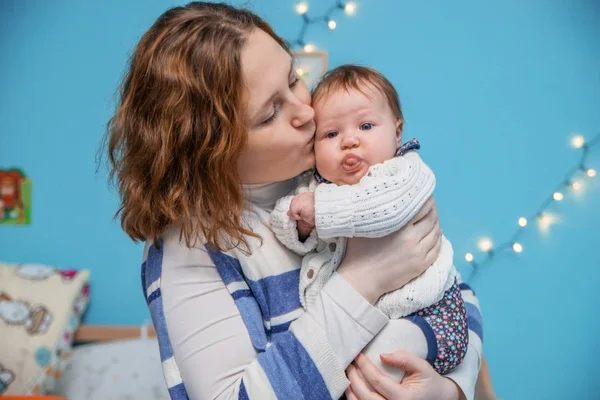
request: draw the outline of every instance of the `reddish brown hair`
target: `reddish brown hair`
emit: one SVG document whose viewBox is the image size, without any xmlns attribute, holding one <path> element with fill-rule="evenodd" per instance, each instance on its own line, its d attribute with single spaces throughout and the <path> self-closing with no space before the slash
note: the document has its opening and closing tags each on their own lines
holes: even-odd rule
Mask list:
<svg viewBox="0 0 600 400">
<path fill-rule="evenodd" d="M 313 105 L 328 94 L 340 90 L 357 90 L 368 97 L 372 95 L 368 90 L 370 84 L 385 97 L 391 110 L 396 117 L 404 121 L 400 102 L 398 94 L 391 82 L 380 73 L 371 68 L 350 64 L 346 64 L 329 71 L 324 75 L 313 91 L 312 96 Z"/>
<path fill-rule="evenodd" d="M 110 177 L 118 187 L 121 203 L 117 214 L 126 233 L 135 241 L 152 240 L 156 243 L 164 230 L 171 225 L 181 227 L 181 236 L 189 247 L 202 238 L 219 250 L 243 244 L 247 248 L 246 235 L 257 236 L 241 224 L 243 198 L 236 164 L 247 138 L 241 58 L 241 51 L 250 33 L 256 29 L 263 30 L 287 50 L 286 44 L 276 35 L 268 24 L 252 12 L 222 3 L 192 2 L 185 6 L 172 8 L 159 17 L 137 44 L 121 87 L 118 107 L 108 126 L 106 145 L 111 169 Z"/>
</svg>

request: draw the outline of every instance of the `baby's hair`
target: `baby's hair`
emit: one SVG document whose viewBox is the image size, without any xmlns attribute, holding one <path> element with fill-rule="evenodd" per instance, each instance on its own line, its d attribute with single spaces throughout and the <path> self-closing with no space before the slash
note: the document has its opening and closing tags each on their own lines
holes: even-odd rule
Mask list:
<svg viewBox="0 0 600 400">
<path fill-rule="evenodd" d="M 371 68 L 350 64 L 345 64 L 327 72 L 313 90 L 312 95 L 313 105 L 328 94 L 340 90 L 358 90 L 366 96 L 371 98 L 372 94 L 368 90 L 371 85 L 385 97 L 391 110 L 396 117 L 404 121 L 400 102 L 398 94 L 391 82 L 380 73 Z"/>
</svg>

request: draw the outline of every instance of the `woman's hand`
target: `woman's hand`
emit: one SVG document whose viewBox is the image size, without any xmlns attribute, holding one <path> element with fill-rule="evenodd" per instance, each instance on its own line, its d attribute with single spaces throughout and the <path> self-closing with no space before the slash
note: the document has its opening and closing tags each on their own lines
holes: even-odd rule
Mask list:
<svg viewBox="0 0 600 400">
<path fill-rule="evenodd" d="M 455 400 L 464 399 L 464 395 L 453 381 L 440 375 L 423 359 L 407 351 L 399 350 L 392 354 L 382 355 L 381 358 L 384 363 L 403 369 L 407 372 L 400 384 L 378 370 L 376 366 L 363 354 L 359 354 L 353 364 L 348 367 L 347 372 L 350 385 L 345 392 L 348 400 Z"/>
<path fill-rule="evenodd" d="M 419 275 L 436 260 L 439 255 L 441 244 L 441 233 L 436 206 L 432 196 L 425 204 L 416 216 L 403 228 L 384 237 L 375 239 L 365 238 L 349 238 L 345 257 L 337 272 L 368 301 L 373 304 L 384 294 L 400 288 Z"/>
</svg>

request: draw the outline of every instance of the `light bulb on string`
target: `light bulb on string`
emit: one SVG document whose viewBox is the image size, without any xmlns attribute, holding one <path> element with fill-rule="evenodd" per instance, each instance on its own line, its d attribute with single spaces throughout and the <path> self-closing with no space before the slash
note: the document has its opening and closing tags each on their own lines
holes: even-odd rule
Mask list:
<svg viewBox="0 0 600 400">
<path fill-rule="evenodd" d="M 526 227 L 528 223 L 527 219 L 524 217 L 520 217 L 518 220 L 518 225 L 521 227 Z"/>
<path fill-rule="evenodd" d="M 337 25 L 336 21 L 332 20 L 329 20 L 328 22 L 328 26 L 330 30 L 334 30 L 335 29 Z"/>
<path fill-rule="evenodd" d="M 563 200 L 564 196 L 562 193 L 557 191 L 553 194 L 553 198 L 555 201 L 559 201 Z"/>
<path fill-rule="evenodd" d="M 488 238 L 483 238 L 479 241 L 478 246 L 480 249 L 481 250 L 485 252 L 489 252 L 492 248 L 493 245 L 491 240 Z"/>
<path fill-rule="evenodd" d="M 541 223 L 546 225 L 551 223 L 552 221 L 551 217 L 550 216 L 545 214 L 546 215 L 542 215 L 539 217 L 540 223 Z"/>
<path fill-rule="evenodd" d="M 344 11 L 349 15 L 353 15 L 356 11 L 356 4 L 352 2 L 347 2 L 344 7 Z"/>
<path fill-rule="evenodd" d="M 576 135 L 571 139 L 571 143 L 573 147 L 578 148 L 584 147 L 585 141 L 582 135 Z"/>
<path fill-rule="evenodd" d="M 538 220 L 540 229 L 544 232 L 547 232 L 551 225 L 556 222 L 557 218 L 555 216 L 548 213 L 543 213 L 538 216 Z"/>
<path fill-rule="evenodd" d="M 559 202 L 565 200 L 566 196 L 578 197 L 586 189 L 587 179 L 582 178 L 584 173 L 586 177 L 592 178 L 596 177 L 598 173 L 597 169 L 591 168 L 587 163 L 588 152 L 600 144 L 600 134 L 594 137 L 590 140 L 585 140 L 583 136 L 579 134 L 573 134 L 570 139 L 570 144 L 575 148 L 582 150 L 581 158 L 571 171 L 569 176 L 560 181 L 554 192 L 550 192 L 551 198 L 546 200 L 541 208 L 530 218 L 532 222 L 536 222 L 541 232 L 547 234 L 550 228 L 561 222 L 561 216 L 548 209 L 553 201 Z M 518 238 L 522 232 L 518 229 L 528 227 L 530 222 L 525 216 L 517 217 L 518 228 L 516 227 L 511 241 L 503 242 L 495 248 L 490 238 L 484 236 L 478 240 L 477 245 L 482 252 L 486 253 L 484 259 L 475 262 L 473 253 L 465 253 L 464 259 L 474 267 L 480 267 L 492 261 L 496 253 L 511 249 L 514 253 L 519 254 L 524 252 L 524 248 L 523 244 L 514 240 Z M 343 8 L 343 3 L 339 3 L 339 7 Z"/>
<path fill-rule="evenodd" d="M 297 13 L 301 15 L 305 14 L 308 10 L 308 5 L 306 2 L 302 2 L 297 4 L 296 3 L 295 9 Z"/>
<path fill-rule="evenodd" d="M 521 253 L 523 251 L 523 247 L 520 243 L 516 242 L 512 245 L 513 250 L 517 253 Z"/>
<path fill-rule="evenodd" d="M 308 53 L 314 52 L 316 48 L 314 44 L 309 43 L 305 45 L 304 46 L 304 51 Z"/>
</svg>

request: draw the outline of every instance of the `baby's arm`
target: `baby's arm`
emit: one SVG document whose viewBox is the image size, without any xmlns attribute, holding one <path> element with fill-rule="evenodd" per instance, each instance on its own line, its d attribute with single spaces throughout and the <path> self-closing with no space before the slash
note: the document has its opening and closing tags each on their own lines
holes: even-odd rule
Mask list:
<svg viewBox="0 0 600 400">
<path fill-rule="evenodd" d="M 316 248 L 317 242 L 317 236 L 314 226 L 314 189 L 316 184 L 311 181 L 300 185 L 295 191 L 293 195 L 284 197 L 278 200 L 270 216 L 271 229 L 281 243 L 291 250 L 300 255 L 304 255 Z M 312 218 L 312 225 L 310 222 Z"/>
<path fill-rule="evenodd" d="M 412 151 L 404 155 L 388 160 L 382 164 L 371 167 L 370 171 L 358 184 L 341 186 L 333 184 L 322 184 L 317 187 L 315 193 L 315 219 L 318 236 L 323 239 L 338 237 L 382 237 L 401 228 L 417 213 L 432 194 L 435 186 L 435 177 L 433 173 L 416 152 Z"/>
</svg>

